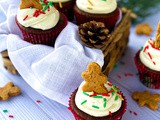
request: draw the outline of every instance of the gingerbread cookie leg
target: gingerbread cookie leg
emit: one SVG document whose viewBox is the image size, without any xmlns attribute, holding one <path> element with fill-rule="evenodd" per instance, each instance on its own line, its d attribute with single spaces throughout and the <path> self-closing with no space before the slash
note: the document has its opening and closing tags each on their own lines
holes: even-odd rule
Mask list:
<svg viewBox="0 0 160 120">
<path fill-rule="evenodd" d="M 0 87 L 0 100 L 8 100 L 10 96 L 16 96 L 20 94 L 21 92 L 20 88 L 14 86 L 13 82 L 11 82 L 7 83 L 4 87 Z"/>
</svg>

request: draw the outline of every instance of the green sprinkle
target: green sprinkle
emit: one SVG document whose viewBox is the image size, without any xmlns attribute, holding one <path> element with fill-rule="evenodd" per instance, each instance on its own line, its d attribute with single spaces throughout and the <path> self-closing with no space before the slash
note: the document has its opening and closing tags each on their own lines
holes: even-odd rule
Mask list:
<svg viewBox="0 0 160 120">
<path fill-rule="evenodd" d="M 42 11 L 44 12 L 48 9 L 49 5 L 46 5 Z"/>
<path fill-rule="evenodd" d="M 116 92 L 112 92 L 112 97 L 115 93 Z"/>
<path fill-rule="evenodd" d="M 85 92 L 83 92 L 84 95 L 88 96 L 90 95 Z"/>
<path fill-rule="evenodd" d="M 115 100 L 116 102 L 118 99 L 118 95 L 116 95 Z"/>
<path fill-rule="evenodd" d="M 102 99 L 105 101 L 106 101 L 106 98 Z"/>
<path fill-rule="evenodd" d="M 93 108 L 99 109 L 99 107 L 98 106 L 92 105 Z"/>
<path fill-rule="evenodd" d="M 106 100 L 103 105 L 104 109 L 105 108 L 107 103 L 106 104 Z"/>
<path fill-rule="evenodd" d="M 5 110 L 2 111 L 5 113 L 7 113 L 9 111 L 5 109 Z"/>
<path fill-rule="evenodd" d="M 54 6 L 53 2 L 48 2 L 48 6 L 49 5 L 53 7 Z"/>
<path fill-rule="evenodd" d="M 141 52 L 143 49 L 143 47 L 141 47 L 140 50 Z"/>
<path fill-rule="evenodd" d="M 114 66 L 115 69 L 118 67 L 116 63 Z"/>
<path fill-rule="evenodd" d="M 88 101 L 86 100 L 85 100 L 80 104 L 82 105 Z"/>
<path fill-rule="evenodd" d="M 91 96 L 94 98 L 104 98 L 101 96 Z"/>
<path fill-rule="evenodd" d="M 43 2 L 43 0 L 40 0 L 40 2 Z"/>
</svg>

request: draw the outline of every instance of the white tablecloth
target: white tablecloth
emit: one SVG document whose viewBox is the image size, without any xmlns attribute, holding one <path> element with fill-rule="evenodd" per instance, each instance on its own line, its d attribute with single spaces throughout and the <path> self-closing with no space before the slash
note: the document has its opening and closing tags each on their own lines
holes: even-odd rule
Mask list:
<svg viewBox="0 0 160 120">
<path fill-rule="evenodd" d="M 0 101 L 0 120 L 8 120 L 12 119 L 17 120 L 69 120 L 74 120 L 74 118 L 70 111 L 64 106 L 54 101 L 47 98 L 33 90 L 19 75 L 13 75 L 4 69 L 3 64 L 1 58 L 0 59 L 0 86 L 4 85 L 7 82 L 12 81 L 22 89 L 22 94 L 16 97 L 12 97 L 9 101 Z M 124 55 L 121 58 L 114 69 L 113 70 L 109 75 L 109 81 L 119 86 L 122 92 L 123 92 L 127 99 L 128 104 L 126 113 L 124 115 L 122 119 L 123 120 L 160 120 L 160 107 L 158 110 L 154 111 L 151 110 L 146 107 L 139 107 L 137 103 L 136 102 L 132 100 L 131 95 L 132 92 L 137 91 L 149 90 L 151 92 L 155 93 L 155 92 L 160 94 L 160 90 L 149 89 L 140 83 L 137 73 L 137 70 L 134 63 L 134 59 L 135 54 L 141 47 L 147 39 L 156 37 L 155 36 L 156 28 L 157 24 L 160 19 L 160 13 L 157 14 L 152 16 L 145 20 L 153 27 L 154 31 L 152 35 L 153 36 L 137 36 L 135 33 L 135 28 L 133 25 L 131 29 L 130 40 L 130 41 Z M 0 22 L 5 19 L 2 14 L 1 12 L 0 15 Z M 3 110 L 7 110 L 9 112 L 4 112 Z M 41 102 L 38 103 L 37 100 Z"/>
</svg>

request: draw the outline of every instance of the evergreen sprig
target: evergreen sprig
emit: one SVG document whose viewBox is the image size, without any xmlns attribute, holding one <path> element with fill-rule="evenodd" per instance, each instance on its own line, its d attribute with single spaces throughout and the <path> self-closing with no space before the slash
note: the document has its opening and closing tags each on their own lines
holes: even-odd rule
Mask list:
<svg viewBox="0 0 160 120">
<path fill-rule="evenodd" d="M 136 22 L 140 22 L 142 21 L 148 16 L 157 12 L 158 11 L 160 11 L 160 0 L 118 0 L 118 3 L 119 7 L 126 7 L 127 9 L 131 9 L 136 15 L 137 13 L 138 19 L 137 17 Z"/>
</svg>

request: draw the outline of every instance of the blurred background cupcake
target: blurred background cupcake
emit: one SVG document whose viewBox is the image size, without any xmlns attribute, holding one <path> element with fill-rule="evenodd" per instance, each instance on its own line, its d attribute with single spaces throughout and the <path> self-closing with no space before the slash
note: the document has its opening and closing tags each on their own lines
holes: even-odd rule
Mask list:
<svg viewBox="0 0 160 120">
<path fill-rule="evenodd" d="M 16 18 L 16 22 L 22 33 L 25 41 L 35 44 L 42 44 L 52 46 L 54 46 L 55 41 L 60 32 L 64 29 L 67 24 L 68 21 L 66 17 L 61 13 L 57 10 L 55 8 L 53 3 L 45 0 L 40 0 L 30 1 L 32 0 L 27 1 L 21 0 L 20 6 L 18 10 Z"/>
<path fill-rule="evenodd" d="M 126 100 L 120 91 L 118 87 L 113 85 L 109 82 L 107 77 L 101 72 L 101 68 L 100 67 L 97 63 L 93 62 L 88 65 L 88 69 L 82 73 L 82 77 L 84 80 L 79 87 L 79 88 L 74 91 L 71 96 L 69 102 L 69 109 L 73 114 L 76 119 L 77 120 L 120 120 L 125 112 L 126 110 L 126 104 L 127 106 Z"/>
<path fill-rule="evenodd" d="M 75 2 L 75 0 L 47 0 L 53 2 L 57 9 L 61 12 L 65 14 L 69 21 L 73 21 L 74 18 L 73 9 Z"/>
<path fill-rule="evenodd" d="M 142 83 L 146 86 L 151 88 L 158 89 L 160 88 L 160 21 L 157 28 L 156 40 L 154 41 L 151 39 L 147 40 L 142 49 L 137 52 L 134 60 L 139 73 L 139 77 Z"/>
<path fill-rule="evenodd" d="M 111 30 L 113 29 L 115 25 L 118 20 L 120 15 L 120 11 L 118 7 L 117 8 L 117 4 L 116 0 L 76 0 L 76 3 L 74 7 L 74 13 L 76 20 L 76 21 L 78 25 L 83 23 L 88 22 L 92 20 L 94 20 L 98 22 L 104 22 L 106 27 Z"/>
</svg>

